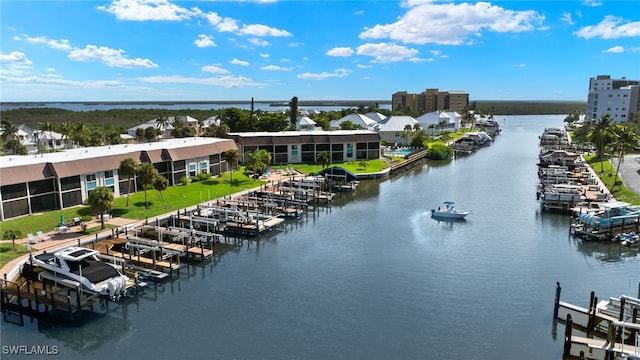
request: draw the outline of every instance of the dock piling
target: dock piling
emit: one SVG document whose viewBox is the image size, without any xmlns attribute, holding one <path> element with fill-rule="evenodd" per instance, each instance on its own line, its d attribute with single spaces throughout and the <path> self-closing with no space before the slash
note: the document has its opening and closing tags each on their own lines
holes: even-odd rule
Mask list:
<svg viewBox="0 0 640 360">
<path fill-rule="evenodd" d="M 566 357 L 570 355 L 571 347 L 572 341 L 571 343 L 572 334 L 573 322 L 571 314 L 567 314 L 565 326 L 565 333 L 564 346 L 563 357 Z"/>
<path fill-rule="evenodd" d="M 557 282 L 556 285 L 556 291 L 554 307 L 554 318 L 557 318 L 558 314 L 560 301 L 561 287 L 559 282 Z"/>
</svg>

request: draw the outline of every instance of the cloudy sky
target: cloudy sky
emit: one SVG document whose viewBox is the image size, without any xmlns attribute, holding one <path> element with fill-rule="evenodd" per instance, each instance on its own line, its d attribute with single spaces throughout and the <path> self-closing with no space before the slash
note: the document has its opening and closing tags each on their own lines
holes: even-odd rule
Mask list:
<svg viewBox="0 0 640 360">
<path fill-rule="evenodd" d="M 588 78 L 601 74 L 640 80 L 640 1 L 537 1 L 472 2 L 416 0 L 396 1 L 178 1 L 160 0 L 58 1 L 2 0 L 0 4 L 0 101 L 157 101 L 274 100 L 286 100 L 296 96 L 301 100 L 358 99 L 389 100 L 395 91 L 420 92 L 427 88 L 467 91 L 472 100 L 587 100 Z"/>
</svg>

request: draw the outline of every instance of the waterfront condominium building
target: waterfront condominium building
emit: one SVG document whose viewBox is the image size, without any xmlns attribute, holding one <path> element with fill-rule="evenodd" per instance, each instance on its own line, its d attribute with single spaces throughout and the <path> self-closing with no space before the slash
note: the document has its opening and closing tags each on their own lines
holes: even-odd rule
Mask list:
<svg viewBox="0 0 640 360">
<path fill-rule="evenodd" d="M 403 109 L 411 109 L 416 111 L 421 114 L 436 111 L 454 111 L 461 112 L 468 107 L 469 99 L 469 94 L 462 91 L 440 91 L 437 89 L 427 89 L 419 94 L 414 94 L 403 91 L 397 92 L 392 95 L 392 110 Z"/>
<path fill-rule="evenodd" d="M 629 80 L 624 77 L 620 79 L 613 79 L 608 75 L 597 75 L 599 76 L 590 78 L 587 105 L 586 118 L 594 119 L 600 119 L 604 114 L 609 114 L 614 122 L 619 123 L 625 122 L 633 120 L 640 110 L 640 81 L 636 80 Z"/>
</svg>

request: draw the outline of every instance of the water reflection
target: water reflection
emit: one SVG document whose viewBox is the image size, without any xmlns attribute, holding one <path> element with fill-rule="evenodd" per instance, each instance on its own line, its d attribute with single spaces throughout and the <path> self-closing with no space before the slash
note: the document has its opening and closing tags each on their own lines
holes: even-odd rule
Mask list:
<svg viewBox="0 0 640 360">
<path fill-rule="evenodd" d="M 571 238 L 575 243 L 576 249 L 581 253 L 586 256 L 592 257 L 598 261 L 604 263 L 619 263 L 631 259 L 635 260 L 640 252 L 640 248 L 635 248 L 629 247 L 613 242 L 585 241 L 576 237 L 571 234 Z"/>
</svg>

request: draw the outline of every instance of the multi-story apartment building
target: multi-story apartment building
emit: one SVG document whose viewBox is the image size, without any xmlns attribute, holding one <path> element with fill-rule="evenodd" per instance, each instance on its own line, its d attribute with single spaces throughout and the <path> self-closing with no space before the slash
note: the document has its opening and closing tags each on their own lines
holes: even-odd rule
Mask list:
<svg viewBox="0 0 640 360">
<path fill-rule="evenodd" d="M 445 111 L 454 111 L 461 112 L 468 107 L 469 99 L 469 94 L 462 91 L 438 91 L 438 89 L 427 89 L 419 94 L 412 94 L 405 91 L 396 92 L 392 96 L 392 109 L 411 109 L 416 111 L 421 114 L 440 110 Z"/>
<path fill-rule="evenodd" d="M 604 114 L 609 114 L 614 122 L 618 123 L 631 121 L 640 110 L 640 81 L 636 80 L 629 80 L 624 77 L 620 79 L 612 79 L 610 75 L 597 75 L 599 76 L 590 78 L 587 106 L 586 117 L 592 119 L 600 119 Z"/>
</svg>

